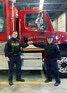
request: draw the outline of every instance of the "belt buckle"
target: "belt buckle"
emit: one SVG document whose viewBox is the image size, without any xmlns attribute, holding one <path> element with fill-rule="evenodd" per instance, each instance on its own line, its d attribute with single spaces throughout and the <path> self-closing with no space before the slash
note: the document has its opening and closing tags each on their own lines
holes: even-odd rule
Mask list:
<svg viewBox="0 0 67 93">
<path fill-rule="evenodd" d="M 17 56 L 17 54 L 12 54 L 15 56 Z"/>
</svg>

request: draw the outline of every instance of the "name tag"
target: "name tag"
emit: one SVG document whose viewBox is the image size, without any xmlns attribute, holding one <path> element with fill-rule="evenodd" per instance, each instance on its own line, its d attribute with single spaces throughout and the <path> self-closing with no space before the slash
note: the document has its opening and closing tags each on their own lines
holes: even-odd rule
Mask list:
<svg viewBox="0 0 67 93">
<path fill-rule="evenodd" d="M 11 46 L 19 46 L 19 43 L 11 43 Z"/>
</svg>

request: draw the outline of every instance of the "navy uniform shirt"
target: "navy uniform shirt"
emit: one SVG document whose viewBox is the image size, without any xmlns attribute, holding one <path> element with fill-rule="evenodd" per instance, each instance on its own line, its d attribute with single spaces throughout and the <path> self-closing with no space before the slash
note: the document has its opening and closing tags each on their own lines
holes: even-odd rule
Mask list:
<svg viewBox="0 0 67 93">
<path fill-rule="evenodd" d="M 44 48 L 46 52 L 47 56 L 47 58 L 57 58 L 59 61 L 61 58 L 61 56 L 59 47 L 53 42 L 50 44 L 47 42 L 43 43 L 45 44 L 38 44 L 40 45 L 33 43 L 34 46 Z"/>
<path fill-rule="evenodd" d="M 10 53 L 12 55 L 16 54 L 20 54 L 21 48 L 22 46 L 24 48 L 28 46 L 28 44 L 25 45 L 23 44 L 22 43 L 19 39 L 15 38 L 10 38 L 12 39 L 9 39 L 5 45 L 5 50 L 4 48 L 5 56 L 6 57 L 8 57 Z"/>
</svg>

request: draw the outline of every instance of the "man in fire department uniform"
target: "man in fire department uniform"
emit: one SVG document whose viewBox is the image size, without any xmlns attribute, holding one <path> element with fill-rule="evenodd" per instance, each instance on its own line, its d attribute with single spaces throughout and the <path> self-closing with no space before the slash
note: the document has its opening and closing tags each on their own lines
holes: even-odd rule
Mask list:
<svg viewBox="0 0 67 93">
<path fill-rule="evenodd" d="M 38 44 L 33 43 L 36 47 L 40 47 L 45 48 L 45 49 L 47 56 L 46 60 L 47 72 L 47 80 L 45 82 L 47 83 L 51 81 L 52 81 L 52 72 L 54 72 L 56 82 L 55 82 L 54 86 L 58 86 L 60 84 L 60 80 L 59 75 L 58 67 L 57 63 L 61 63 L 60 62 L 61 57 L 59 47 L 53 42 L 53 38 L 50 34 L 47 38 L 47 42 L 45 42 L 45 43 L 41 45 L 36 45 Z"/>
<path fill-rule="evenodd" d="M 8 78 L 9 82 L 9 85 L 13 85 L 13 68 L 15 63 L 16 65 L 16 81 L 20 81 L 23 82 L 26 80 L 22 79 L 21 78 L 21 60 L 20 56 L 21 52 L 20 48 L 23 47 L 23 48 L 28 46 L 29 43 L 30 45 L 30 40 L 26 45 L 22 44 L 22 42 L 18 39 L 17 38 L 18 34 L 17 31 L 13 31 L 12 34 L 12 38 L 8 40 L 6 44 L 5 45 L 5 50 L 4 48 L 6 60 L 8 61 L 9 71 L 8 76 L 9 74 L 9 80 Z"/>
</svg>

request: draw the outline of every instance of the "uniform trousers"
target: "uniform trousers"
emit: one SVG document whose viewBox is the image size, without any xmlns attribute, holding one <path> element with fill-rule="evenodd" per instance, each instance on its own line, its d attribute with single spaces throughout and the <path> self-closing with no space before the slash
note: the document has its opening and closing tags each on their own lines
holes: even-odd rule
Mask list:
<svg viewBox="0 0 67 93">
<path fill-rule="evenodd" d="M 8 63 L 9 71 L 8 72 L 8 76 L 9 76 L 8 80 L 11 81 L 13 80 L 13 69 L 15 64 L 16 66 L 16 80 L 22 79 L 21 78 L 21 60 L 20 56 L 12 56 L 11 55 L 10 60 Z"/>
<path fill-rule="evenodd" d="M 55 78 L 56 82 L 60 83 L 59 73 L 58 69 L 57 58 L 47 58 L 46 62 L 47 72 L 47 79 L 51 81 L 52 79 L 52 74 L 54 73 Z"/>
</svg>

